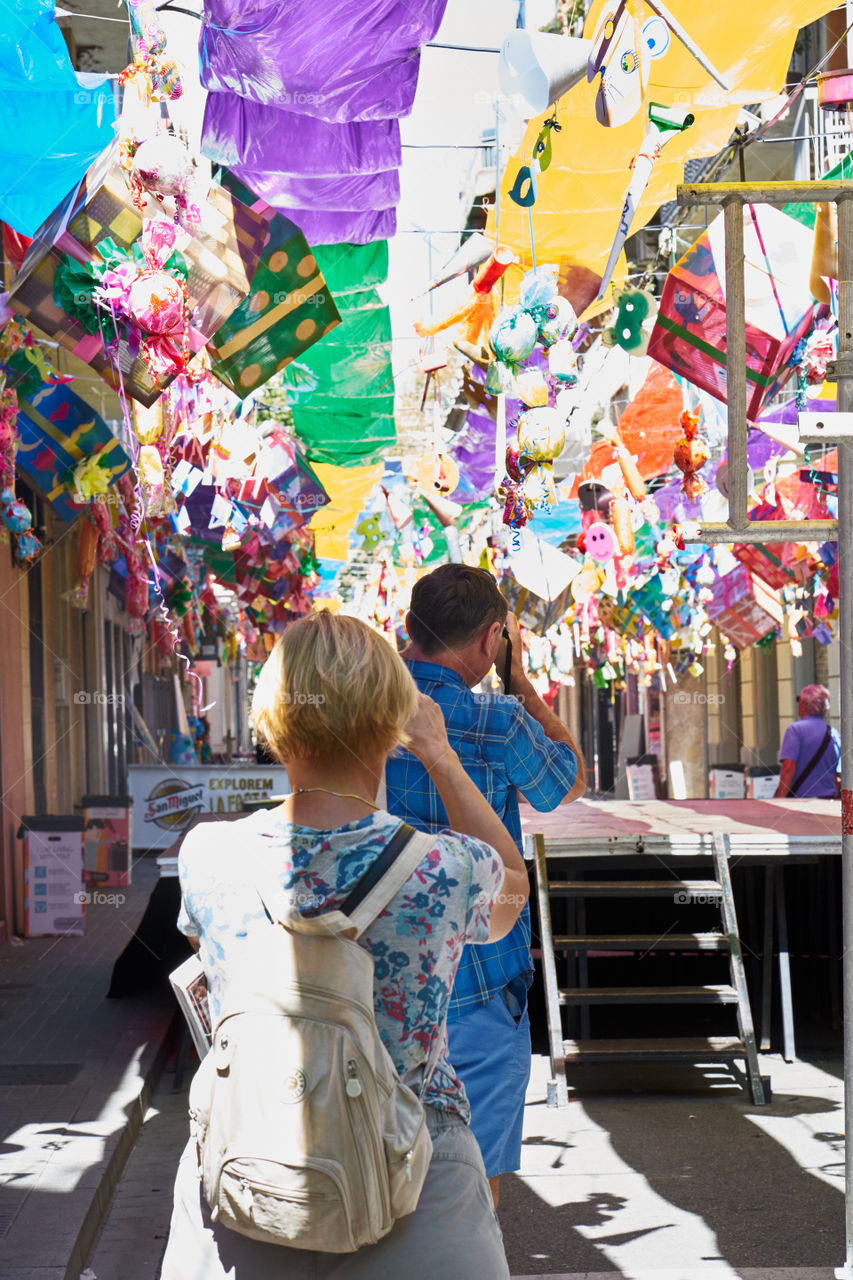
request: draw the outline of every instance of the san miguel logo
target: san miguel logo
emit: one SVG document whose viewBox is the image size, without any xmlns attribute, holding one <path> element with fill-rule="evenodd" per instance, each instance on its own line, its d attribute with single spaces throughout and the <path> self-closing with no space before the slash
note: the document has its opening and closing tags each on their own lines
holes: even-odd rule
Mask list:
<svg viewBox="0 0 853 1280">
<path fill-rule="evenodd" d="M 179 779 L 169 778 L 156 784 L 146 799 L 147 805 L 143 817 L 146 822 L 150 822 L 167 831 L 182 831 L 188 826 L 195 814 L 202 810 L 205 790 L 204 785 L 191 785 Z"/>
</svg>

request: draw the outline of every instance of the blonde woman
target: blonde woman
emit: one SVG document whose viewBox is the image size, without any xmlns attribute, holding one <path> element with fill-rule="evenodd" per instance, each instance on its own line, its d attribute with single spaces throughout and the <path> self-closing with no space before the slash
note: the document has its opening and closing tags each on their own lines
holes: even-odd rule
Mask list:
<svg viewBox="0 0 853 1280">
<path fill-rule="evenodd" d="M 179 1167 L 170 1235 L 161 1280 L 409 1280 L 510 1280 L 479 1147 L 468 1127 L 469 1112 L 464 1090 L 447 1057 L 445 1022 L 451 987 L 464 945 L 498 940 L 510 931 L 529 895 L 527 871 L 512 838 L 465 772 L 448 742 L 441 710 L 418 691 L 404 664 L 386 640 L 355 619 L 320 611 L 288 628 L 263 669 L 253 703 L 255 723 L 275 758 L 287 765 L 292 791 L 281 806 L 234 822 L 207 825 L 191 833 L 181 849 L 179 868 L 183 901 L 178 927 L 196 941 L 208 979 L 214 1024 L 239 953 L 256 931 L 273 928 L 251 883 L 252 860 L 275 875 L 297 909 L 311 915 L 338 908 L 401 825 L 375 802 L 388 754 L 402 743 L 419 758 L 442 798 L 452 830 L 436 833 L 430 851 L 395 898 L 358 940 L 374 960 L 374 1006 L 378 1029 L 401 1077 L 418 1091 L 434 1043 L 442 1045 L 423 1100 L 434 1153 L 417 1209 L 378 1243 L 350 1254 L 309 1252 L 258 1242 L 211 1223 L 198 1178 L 194 1145 L 189 1143 Z"/>
</svg>

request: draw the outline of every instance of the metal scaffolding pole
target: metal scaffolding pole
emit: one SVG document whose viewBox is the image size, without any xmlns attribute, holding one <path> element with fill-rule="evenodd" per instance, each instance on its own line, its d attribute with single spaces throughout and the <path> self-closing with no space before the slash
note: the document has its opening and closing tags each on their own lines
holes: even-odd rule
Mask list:
<svg viewBox="0 0 853 1280">
<path fill-rule="evenodd" d="M 743 206 L 754 203 L 810 203 L 822 200 L 838 203 L 839 349 L 834 369 L 838 414 L 853 414 L 853 183 L 847 182 L 774 182 L 759 184 L 735 183 L 683 185 L 678 188 L 678 203 L 683 206 L 723 205 L 725 212 L 726 248 L 726 353 L 729 467 L 729 516 L 727 525 L 701 525 L 693 541 L 712 543 L 759 540 L 754 525 L 749 525 L 747 503 L 747 470 L 746 367 L 743 248 Z M 838 521 L 787 521 L 774 523 L 773 541 L 837 541 L 840 578 L 838 632 L 840 649 L 841 705 L 843 979 L 845 1130 L 853 1116 L 853 663 L 853 587 L 849 576 L 853 571 L 853 441 L 838 429 Z M 838 1280 L 853 1280 L 853 1139 L 845 1143 L 845 1262 L 835 1273 Z"/>
<path fill-rule="evenodd" d="M 729 524 L 738 528 L 746 524 L 748 519 L 746 410 L 747 400 L 745 353 L 745 311 L 743 203 L 734 198 L 724 205 L 725 233 L 725 255 L 728 459 L 729 493 Z M 744 352 L 744 360 L 733 359 L 733 354 Z"/>
<path fill-rule="evenodd" d="M 845 439 L 838 443 L 838 488 L 839 622 L 841 705 L 843 982 L 844 1099 L 845 1107 L 845 1202 L 846 1250 L 844 1266 L 836 1270 L 837 1280 L 853 1280 L 853 1141 L 849 1135 L 850 1120 L 853 1116 L 853 754 L 850 731 L 853 724 L 853 667 L 850 660 L 853 643 L 853 591 L 849 575 L 853 568 L 853 445 Z M 836 366 L 838 412 L 853 413 L 853 191 L 838 199 L 839 348 Z"/>
</svg>

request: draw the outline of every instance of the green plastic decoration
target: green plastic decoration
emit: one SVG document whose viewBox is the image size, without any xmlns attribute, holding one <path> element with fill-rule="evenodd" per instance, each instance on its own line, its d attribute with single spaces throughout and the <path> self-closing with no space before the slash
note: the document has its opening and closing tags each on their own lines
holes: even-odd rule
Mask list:
<svg viewBox="0 0 853 1280">
<path fill-rule="evenodd" d="M 540 173 L 545 172 L 549 167 L 553 159 L 551 130 L 561 131 L 561 126 L 557 123 L 556 116 L 546 120 L 535 141 L 530 164 L 521 166 L 508 196 L 520 207 L 529 208 L 535 204 L 538 194 L 537 180 Z"/>
<path fill-rule="evenodd" d="M 303 442 L 309 460 L 353 467 L 374 461 L 391 451 L 396 443 L 390 314 L 376 290 L 388 275 L 388 245 L 383 241 L 362 246 L 346 244 L 316 246 L 313 253 L 341 315 L 341 324 L 302 354 L 282 373 L 282 383 L 293 411 L 294 432 Z"/>
<path fill-rule="evenodd" d="M 362 537 L 362 550 L 371 551 L 381 544 L 383 539 L 379 515 L 373 515 L 360 521 L 356 528 L 356 532 Z"/>
<path fill-rule="evenodd" d="M 619 297 L 616 309 L 616 315 L 613 325 L 605 332 L 608 345 L 618 346 L 629 353 L 641 347 L 646 339 L 642 327 L 650 312 L 650 304 L 648 296 L 643 290 L 625 290 Z"/>
</svg>

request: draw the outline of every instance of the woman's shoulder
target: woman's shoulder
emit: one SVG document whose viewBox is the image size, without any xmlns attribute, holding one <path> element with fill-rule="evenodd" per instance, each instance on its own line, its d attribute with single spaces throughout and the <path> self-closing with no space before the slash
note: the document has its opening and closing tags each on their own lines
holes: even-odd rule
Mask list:
<svg viewBox="0 0 853 1280">
<path fill-rule="evenodd" d="M 416 826 L 416 820 L 412 819 L 410 824 L 421 838 L 425 849 L 424 858 L 477 862 L 499 857 L 494 849 L 486 843 L 476 838 L 445 828 L 430 832 L 426 832 Z M 382 831 L 383 840 L 390 839 L 399 827 L 401 818 L 382 811 L 374 815 L 374 820 Z"/>
<path fill-rule="evenodd" d="M 439 857 L 438 861 L 441 869 L 447 873 L 448 878 L 468 887 L 470 891 L 482 890 L 492 895 L 498 890 L 503 882 L 505 871 L 503 860 L 494 848 L 487 843 L 474 837 L 446 829 L 436 834 L 435 839 Z"/>
<path fill-rule="evenodd" d="M 499 856 L 492 846 L 482 840 L 462 833 L 456 832 L 448 828 L 435 834 L 436 846 L 445 857 L 468 861 L 475 863 L 496 860 L 500 861 Z"/>
<path fill-rule="evenodd" d="M 181 875 L 203 862 L 209 865 L 221 857 L 244 853 L 257 835 L 257 814 L 243 814 L 238 818 L 199 822 L 191 828 L 182 839 L 178 854 L 178 868 Z"/>
</svg>

